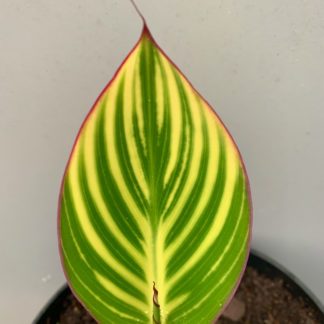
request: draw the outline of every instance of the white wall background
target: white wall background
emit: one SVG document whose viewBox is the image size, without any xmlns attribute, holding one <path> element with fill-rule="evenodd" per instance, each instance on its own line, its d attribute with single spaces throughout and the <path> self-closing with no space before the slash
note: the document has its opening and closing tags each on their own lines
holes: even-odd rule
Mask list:
<svg viewBox="0 0 324 324">
<path fill-rule="evenodd" d="M 253 247 L 272 257 L 296 275 L 324 302 L 324 126 L 324 2 L 320 0 L 259 1 L 255 0 L 208 0 L 196 1 L 174 0 L 137 0 L 138 4 L 146 17 L 152 32 L 158 42 L 202 94 L 215 108 L 234 136 L 244 157 L 251 182 L 254 206 L 254 228 Z M 128 1 L 98 0 L 62 0 L 52 1 L 30 0 L 0 0 L 0 258 L 0 322 L 12 324 L 30 323 L 37 313 L 64 282 L 57 251 L 56 224 L 57 199 L 63 170 L 79 126 L 99 93 L 139 37 L 142 24 Z"/>
</svg>

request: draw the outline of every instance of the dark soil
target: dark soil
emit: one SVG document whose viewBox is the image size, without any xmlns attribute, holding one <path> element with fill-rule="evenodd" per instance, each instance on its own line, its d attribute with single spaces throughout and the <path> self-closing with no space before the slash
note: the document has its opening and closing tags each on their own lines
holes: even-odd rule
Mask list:
<svg viewBox="0 0 324 324">
<path fill-rule="evenodd" d="M 322 315 L 308 303 L 308 301 L 301 297 L 296 297 L 289 288 L 282 278 L 276 278 L 272 279 L 260 274 L 254 269 L 248 267 L 243 278 L 239 288 L 236 293 L 235 298 L 241 301 L 245 304 L 245 314 L 239 321 L 235 322 L 228 319 L 222 318 L 216 323 L 221 324 L 232 324 L 236 323 L 243 324 L 297 324 L 324 324 Z"/>
<path fill-rule="evenodd" d="M 219 318 L 218 324 L 300 324 L 324 324 L 322 315 L 310 305 L 306 298 L 294 296 L 292 291 L 284 280 L 280 278 L 271 278 L 259 273 L 251 267 L 247 267 L 246 271 L 239 288 L 235 296 L 235 298 L 243 302 L 245 306 L 245 314 L 237 321 L 233 321 L 223 317 Z M 96 323 L 78 301 L 74 298 L 73 294 L 69 294 L 62 306 L 62 311 L 59 317 L 59 322 L 48 317 L 42 324 L 94 324 Z"/>
</svg>

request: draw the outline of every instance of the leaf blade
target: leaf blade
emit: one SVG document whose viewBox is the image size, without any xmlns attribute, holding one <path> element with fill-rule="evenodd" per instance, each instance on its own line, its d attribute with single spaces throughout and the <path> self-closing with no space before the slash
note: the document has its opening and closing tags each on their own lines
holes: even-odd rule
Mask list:
<svg viewBox="0 0 324 324">
<path fill-rule="evenodd" d="M 190 323 L 196 323 L 198 319 L 209 322 L 218 314 L 235 288 L 248 255 L 250 206 L 247 176 L 236 146 L 220 120 L 208 105 L 159 48 L 144 28 L 141 39 L 122 66 L 109 86 L 102 94 L 81 129 L 66 170 L 62 190 L 60 209 L 60 221 L 62 260 L 67 276 L 75 293 L 85 304 L 99 321 L 106 322 L 113 320 L 151 323 L 157 311 L 154 307 L 154 281 L 159 294 L 159 311 L 161 323 L 174 323 L 180 320 Z"/>
</svg>

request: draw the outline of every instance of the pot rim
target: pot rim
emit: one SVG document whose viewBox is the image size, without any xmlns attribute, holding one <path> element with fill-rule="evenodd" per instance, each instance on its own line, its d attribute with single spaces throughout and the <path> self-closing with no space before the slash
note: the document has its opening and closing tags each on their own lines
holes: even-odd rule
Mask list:
<svg viewBox="0 0 324 324">
<path fill-rule="evenodd" d="M 320 314 L 320 320 L 324 322 L 324 307 L 322 303 L 306 285 L 294 274 L 279 263 L 267 255 L 252 248 L 249 255 L 247 266 L 251 266 L 261 273 L 271 278 L 280 276 L 284 279 L 285 287 L 295 295 L 300 296 Z M 45 323 L 45 319 L 51 314 L 55 314 L 61 305 L 61 301 L 69 292 L 69 286 L 65 283 L 44 306 L 33 322 L 33 324 L 40 324 Z"/>
</svg>

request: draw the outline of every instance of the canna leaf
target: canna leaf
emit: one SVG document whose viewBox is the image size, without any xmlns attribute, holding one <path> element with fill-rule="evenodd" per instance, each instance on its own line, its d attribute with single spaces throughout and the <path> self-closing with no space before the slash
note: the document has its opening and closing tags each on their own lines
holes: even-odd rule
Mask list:
<svg viewBox="0 0 324 324">
<path fill-rule="evenodd" d="M 219 118 L 156 44 L 145 25 L 140 39 L 109 84 L 101 94 L 82 126 L 71 154 L 65 173 L 60 196 L 59 221 L 60 247 L 64 269 L 72 290 L 100 323 L 209 323 L 218 316 L 236 288 L 248 255 L 250 228 L 250 205 L 247 177 L 236 146 Z"/>
</svg>

